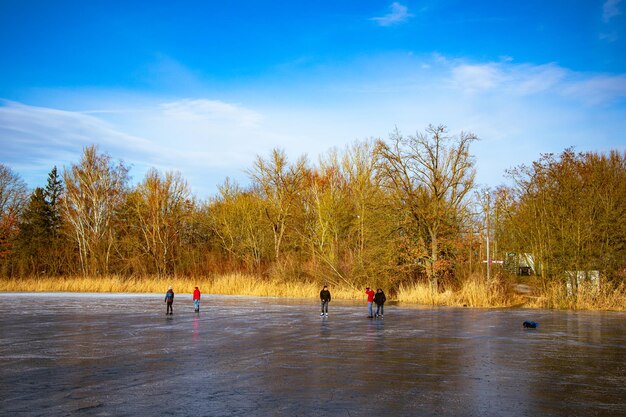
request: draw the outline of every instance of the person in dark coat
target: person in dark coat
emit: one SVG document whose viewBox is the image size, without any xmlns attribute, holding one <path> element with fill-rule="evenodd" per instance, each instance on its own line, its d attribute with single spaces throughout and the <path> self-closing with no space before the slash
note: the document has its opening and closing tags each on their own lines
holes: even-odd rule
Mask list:
<svg viewBox="0 0 626 417">
<path fill-rule="evenodd" d="M 171 285 L 165 295 L 165 302 L 167 306 L 166 309 L 166 315 L 172 315 L 173 313 L 173 309 L 174 293 L 172 288 Z"/>
<path fill-rule="evenodd" d="M 321 291 L 320 292 L 321 308 L 321 312 L 320 316 L 328 316 L 328 304 L 331 300 L 331 295 L 326 285 L 325 285 Z"/>
<path fill-rule="evenodd" d="M 378 317 L 383 318 L 384 308 L 384 304 L 386 300 L 386 297 L 382 289 L 378 288 L 376 293 L 374 296 L 374 303 L 376 304 L 377 308 L 376 313 L 376 317 Z"/>
</svg>

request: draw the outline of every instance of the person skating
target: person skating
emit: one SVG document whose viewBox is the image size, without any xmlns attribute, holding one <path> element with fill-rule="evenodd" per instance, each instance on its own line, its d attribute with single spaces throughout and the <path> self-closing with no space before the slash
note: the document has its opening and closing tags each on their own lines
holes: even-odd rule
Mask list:
<svg viewBox="0 0 626 417">
<path fill-rule="evenodd" d="M 368 318 L 373 318 L 373 308 L 372 306 L 374 299 L 375 292 L 369 287 L 366 287 L 365 293 L 367 294 L 368 312 Z"/>
<path fill-rule="evenodd" d="M 173 307 L 174 293 L 172 288 L 171 285 L 165 295 L 165 302 L 167 306 L 166 309 L 166 315 L 172 315 L 173 313 Z"/>
<path fill-rule="evenodd" d="M 384 304 L 386 300 L 386 297 L 382 289 L 378 288 L 376 293 L 374 297 L 374 301 L 377 307 L 376 313 L 376 317 L 378 317 L 383 318 L 384 310 Z"/>
<path fill-rule="evenodd" d="M 200 302 L 201 294 L 199 288 L 196 286 L 193 293 L 193 299 L 195 310 L 195 312 L 199 312 Z"/>
<path fill-rule="evenodd" d="M 321 308 L 321 312 L 320 316 L 328 316 L 328 304 L 331 300 L 331 294 L 326 285 L 325 285 L 321 291 L 320 292 Z"/>
</svg>

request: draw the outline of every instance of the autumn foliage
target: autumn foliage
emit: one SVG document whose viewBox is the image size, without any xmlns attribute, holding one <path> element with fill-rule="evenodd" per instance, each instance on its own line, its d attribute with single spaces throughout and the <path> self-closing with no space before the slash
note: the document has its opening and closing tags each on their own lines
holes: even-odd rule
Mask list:
<svg viewBox="0 0 626 417">
<path fill-rule="evenodd" d="M 409 137 L 395 131 L 388 140 L 357 142 L 342 150 L 332 149 L 314 163 L 303 156 L 291 162 L 284 151 L 276 149 L 266 156 L 259 155 L 247 172 L 250 184 L 242 185 L 226 178 L 215 195 L 201 201 L 195 197 L 180 173 L 149 170 L 142 181 L 131 186 L 128 167 L 92 146 L 85 148 L 81 159 L 63 172 L 62 180 L 53 168 L 45 188 L 38 188 L 29 196 L 19 177 L 3 164 L 0 175 L 0 272 L 8 289 L 15 290 L 21 283 L 36 282 L 39 288 L 48 288 L 44 283 L 83 277 L 82 289 L 101 278 L 104 288 L 137 288 L 142 281 L 150 288 L 167 281 L 218 283 L 240 282 L 282 293 L 277 288 L 307 289 L 306 294 L 323 284 L 354 295 L 365 285 L 384 287 L 392 298 L 423 303 L 480 306 L 528 305 L 593 308 L 594 302 L 582 283 L 566 287 L 573 271 L 598 271 L 601 289 L 595 299 L 614 300 L 603 305 L 614 306 L 623 300 L 626 248 L 626 154 L 614 151 L 608 154 L 576 153 L 568 148 L 560 155 L 545 155 L 530 165 L 509 170 L 510 185 L 478 192 L 474 183 L 475 168 L 469 147 L 477 138 L 472 134 L 451 135 L 444 126 L 431 126 L 424 132 Z M 515 262 L 524 254 L 535 260 L 530 278 L 519 277 Z M 490 241 L 492 280 L 485 280 L 487 235 Z M 520 283 L 531 288 L 523 295 L 512 290 Z M 485 205 L 486 192 L 494 204 Z M 255 293 L 251 288 L 238 292 Z M 492 225 L 486 229 L 487 215 Z"/>
</svg>

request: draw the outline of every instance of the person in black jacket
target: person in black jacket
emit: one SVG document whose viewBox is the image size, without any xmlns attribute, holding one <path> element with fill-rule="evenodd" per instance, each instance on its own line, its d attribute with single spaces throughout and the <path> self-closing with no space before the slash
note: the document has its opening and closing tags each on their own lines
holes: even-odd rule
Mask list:
<svg viewBox="0 0 626 417">
<path fill-rule="evenodd" d="M 325 285 L 321 291 L 320 290 L 321 307 L 321 311 L 322 309 L 320 316 L 328 316 L 328 304 L 331 300 L 331 295 L 326 285 Z"/>
<path fill-rule="evenodd" d="M 167 293 L 165 295 L 166 311 L 166 315 L 172 315 L 173 313 L 173 309 L 174 293 L 172 288 L 171 285 L 168 289 Z"/>
<path fill-rule="evenodd" d="M 386 297 L 382 289 L 378 288 L 376 293 L 374 297 L 374 301 L 377 307 L 376 314 L 375 316 L 378 317 L 383 318 L 384 308 L 384 304 L 386 300 Z"/>
</svg>

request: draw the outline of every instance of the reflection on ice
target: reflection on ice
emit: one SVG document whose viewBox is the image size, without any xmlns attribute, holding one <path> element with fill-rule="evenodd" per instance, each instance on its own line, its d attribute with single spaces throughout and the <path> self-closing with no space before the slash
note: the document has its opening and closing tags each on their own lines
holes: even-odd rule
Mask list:
<svg viewBox="0 0 626 417">
<path fill-rule="evenodd" d="M 176 294 L 173 316 L 166 316 L 161 294 L 3 294 L 0 300 L 0 415 L 40 416 L 71 415 L 375 415 L 626 415 L 626 377 L 626 316 L 622 313 L 580 313 L 536 310 L 482 310 L 447 308 L 436 309 L 388 307 L 384 320 L 367 320 L 365 305 L 333 300 L 327 318 L 319 318 L 316 300 L 289 300 L 245 297 L 203 296 L 200 314 L 195 314 L 190 294 Z M 522 329 L 523 320 L 540 321 L 540 329 Z"/>
</svg>

